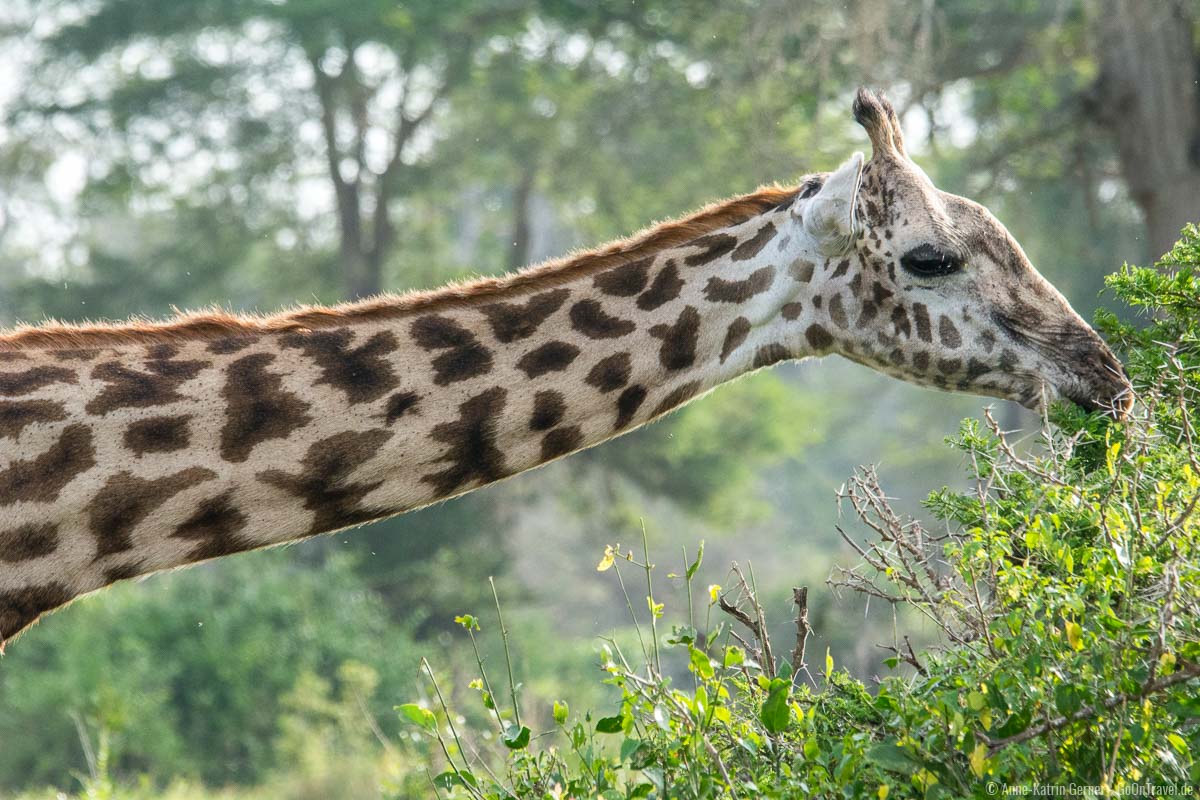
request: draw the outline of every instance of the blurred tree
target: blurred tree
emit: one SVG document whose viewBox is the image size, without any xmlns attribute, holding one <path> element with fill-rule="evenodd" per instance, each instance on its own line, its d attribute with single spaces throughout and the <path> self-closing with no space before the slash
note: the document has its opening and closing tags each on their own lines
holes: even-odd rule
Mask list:
<svg viewBox="0 0 1200 800">
<path fill-rule="evenodd" d="M 1095 11 L 1095 45 L 1100 70 L 1093 87 L 1089 109 L 1115 140 L 1122 171 L 1130 192 L 1145 217 L 1148 239 L 1154 257 L 1170 250 L 1184 224 L 1200 218 L 1200 5 L 1193 0 L 1169 0 L 1149 5 L 1131 0 L 1104 0 Z"/>
<path fill-rule="evenodd" d="M 353 571 L 349 559 L 331 559 L 320 572 L 301 570 L 278 551 L 251 555 L 232 563 L 194 570 L 170 580 L 155 579 L 119 587 L 101 597 L 81 601 L 71 612 L 52 616 L 7 655 L 0 676 L 0 786 L 55 785 L 69 789 L 72 774 L 87 771 L 81 737 L 93 739 L 102 731 L 110 737 L 112 769 L 120 775 L 194 775 L 214 785 L 259 781 L 278 764 L 276 746 L 282 696 L 302 690 L 306 674 L 333 678 L 343 662 L 356 661 L 387 677 L 370 710 L 381 719 L 392 720 L 390 699 L 405 689 L 416 663 L 405 629 L 389 621 L 384 608 Z"/>
</svg>

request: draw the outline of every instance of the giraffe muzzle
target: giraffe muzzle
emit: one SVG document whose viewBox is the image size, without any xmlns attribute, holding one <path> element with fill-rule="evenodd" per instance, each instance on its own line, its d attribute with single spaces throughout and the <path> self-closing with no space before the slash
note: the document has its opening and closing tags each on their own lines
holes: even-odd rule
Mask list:
<svg viewBox="0 0 1200 800">
<path fill-rule="evenodd" d="M 1122 365 L 1107 345 L 1089 328 L 1081 343 L 1068 351 L 1072 354 L 1072 363 L 1068 367 L 1076 378 L 1058 389 L 1064 397 L 1087 411 L 1099 411 L 1118 421 L 1126 419 L 1132 410 L 1134 399 L 1133 389 Z"/>
</svg>

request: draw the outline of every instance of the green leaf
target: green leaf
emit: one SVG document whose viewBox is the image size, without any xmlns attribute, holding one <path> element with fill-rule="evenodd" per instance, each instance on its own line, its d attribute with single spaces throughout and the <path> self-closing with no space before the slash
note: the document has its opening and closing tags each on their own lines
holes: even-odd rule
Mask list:
<svg viewBox="0 0 1200 800">
<path fill-rule="evenodd" d="M 454 621 L 468 631 L 475 630 L 480 630 L 480 626 L 477 618 L 469 614 L 455 616 Z"/>
<path fill-rule="evenodd" d="M 526 726 L 522 726 L 518 729 L 512 725 L 501 739 L 507 748 L 514 750 L 520 750 L 526 748 L 529 743 L 531 735 L 530 729 Z"/>
<path fill-rule="evenodd" d="M 866 754 L 867 759 L 878 766 L 886 770 L 907 774 L 911 773 L 915 768 L 920 766 L 920 762 L 916 761 L 910 754 L 893 741 L 886 741 L 872 747 Z"/>
<path fill-rule="evenodd" d="M 776 678 L 771 681 L 768 691 L 768 696 L 760 709 L 760 719 L 765 728 L 772 733 L 780 733 L 787 729 L 790 719 L 790 709 L 788 703 L 791 686 L 789 681 L 780 678 Z"/>
<path fill-rule="evenodd" d="M 478 780 L 471 772 L 462 770 L 448 770 L 434 777 L 433 781 L 437 787 L 447 791 L 451 790 L 457 786 L 469 787 L 473 788 L 478 786 Z"/>
<path fill-rule="evenodd" d="M 742 648 L 736 645 L 731 645 L 726 648 L 722 665 L 726 668 L 734 667 L 742 664 L 745 660 L 745 654 Z"/>
<path fill-rule="evenodd" d="M 595 728 L 597 732 L 607 734 L 620 733 L 623 729 L 625 717 L 621 715 L 606 717 L 598 720 Z"/>
<path fill-rule="evenodd" d="M 704 552 L 704 541 L 701 539 L 696 557 L 692 564 L 686 569 L 686 579 L 690 581 L 695 575 L 702 563 Z"/>
<path fill-rule="evenodd" d="M 642 746 L 643 742 L 641 740 L 630 738 L 626 738 L 622 743 L 620 748 L 619 755 L 620 761 L 624 762 L 629 760 Z"/>
<path fill-rule="evenodd" d="M 569 705 L 564 701 L 555 701 L 553 704 L 553 718 L 556 723 L 560 725 L 564 725 L 568 719 L 569 713 Z"/>
<path fill-rule="evenodd" d="M 432 731 L 436 729 L 436 719 L 433 713 L 417 704 L 413 703 L 409 703 L 394 707 L 401 715 L 409 721 L 427 730 Z"/>
<path fill-rule="evenodd" d="M 704 680 L 712 679 L 714 672 L 711 661 L 705 652 L 694 647 L 689 647 L 690 655 L 690 668 L 697 676 Z"/>
<path fill-rule="evenodd" d="M 1068 620 L 1065 624 L 1065 631 L 1069 646 L 1078 652 L 1084 648 L 1082 629 L 1078 623 Z"/>
</svg>

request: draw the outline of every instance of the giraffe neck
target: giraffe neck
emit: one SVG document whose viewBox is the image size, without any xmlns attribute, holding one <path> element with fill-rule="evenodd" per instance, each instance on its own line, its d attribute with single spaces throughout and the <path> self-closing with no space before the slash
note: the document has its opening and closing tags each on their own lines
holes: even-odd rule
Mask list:
<svg viewBox="0 0 1200 800">
<path fill-rule="evenodd" d="M 198 319 L 159 329 L 36 330 L 0 339 L 0 644 L 52 608 L 113 581 L 365 523 L 469 491 L 627 432 L 748 371 L 829 348 L 812 282 L 817 251 L 796 219 L 806 200 L 804 191 L 736 207 L 686 226 L 500 282 L 331 310 L 319 308 L 261 322 Z"/>
</svg>

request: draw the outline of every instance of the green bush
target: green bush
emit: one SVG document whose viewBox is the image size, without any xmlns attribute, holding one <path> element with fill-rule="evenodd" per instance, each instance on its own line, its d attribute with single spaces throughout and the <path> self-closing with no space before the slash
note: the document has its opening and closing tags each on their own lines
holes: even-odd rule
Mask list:
<svg viewBox="0 0 1200 800">
<path fill-rule="evenodd" d="M 404 691 L 416 661 L 406 630 L 390 621 L 379 598 L 357 576 L 349 559 L 333 557 L 319 570 L 300 568 L 285 550 L 273 550 L 186 572 L 171 579 L 128 583 L 80 601 L 70 612 L 52 615 L 5 656 L 0 673 L 0 774 L 20 783 L 0 790 L 46 785 L 73 789 L 79 777 L 96 773 L 100 751 L 113 778 L 127 782 L 143 775 L 201 780 L 212 786 L 257 783 L 281 769 L 294 769 L 297 749 L 294 732 L 306 703 L 318 703 L 324 695 L 313 692 L 317 676 L 337 676 L 337 690 L 345 691 L 348 661 L 364 665 L 384 680 L 368 703 L 377 715 L 390 709 L 380 699 Z"/>
<path fill-rule="evenodd" d="M 1102 313 L 1099 326 L 1122 352 L 1139 397 L 1132 419 L 1116 424 L 1074 408 L 1056 407 L 1034 445 L 1010 442 L 990 416 L 966 423 L 950 444 L 963 454 L 972 489 L 933 491 L 925 506 L 940 523 L 936 531 L 896 514 L 871 470 L 858 472 L 840 497 L 862 522 L 861 535 L 843 534 L 861 561 L 836 571 L 829 585 L 920 614 L 938 634 L 938 645 L 918 650 L 900 633 L 887 647 L 892 675 L 869 687 L 836 667 L 828 654 L 806 654 L 806 600 L 798 593 L 797 639 L 790 656 L 774 653 L 751 573 L 734 568 L 731 590 L 709 587 L 707 619 L 698 624 L 689 607 L 668 635 L 648 556 L 611 546 L 600 563 L 620 580 L 642 645 L 637 660 L 610 641 L 601 664 L 618 697 L 607 714 L 573 714 L 566 703 L 516 713 L 520 693 L 512 675 L 481 673 L 472 684 L 484 702 L 472 725 L 448 707 L 445 680 L 434 681 L 429 703 L 399 706 L 400 714 L 428 737 L 440 796 L 485 798 L 602 797 L 989 797 L 1019 787 L 1075 785 L 1110 794 L 1200 784 L 1200 533 L 1195 512 L 1200 496 L 1200 230 L 1190 225 L 1179 245 L 1154 270 L 1127 267 L 1108 281 L 1116 295 L 1148 318 L 1141 330 Z M 680 573 L 699 596 L 699 558 Z M 474 638 L 479 620 L 464 616 L 460 621 Z"/>
</svg>

